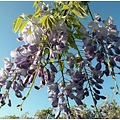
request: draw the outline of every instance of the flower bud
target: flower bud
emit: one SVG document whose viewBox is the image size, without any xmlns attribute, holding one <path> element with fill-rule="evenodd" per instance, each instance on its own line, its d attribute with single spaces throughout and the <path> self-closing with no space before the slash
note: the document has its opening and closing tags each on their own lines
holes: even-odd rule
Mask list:
<svg viewBox="0 0 120 120">
<path fill-rule="evenodd" d="M 56 98 L 52 103 L 52 107 L 57 107 L 58 105 L 58 98 Z"/>
<path fill-rule="evenodd" d="M 51 63 L 50 62 L 50 67 L 53 72 L 57 72 L 57 70 L 55 66 Z"/>
<path fill-rule="evenodd" d="M 102 67 L 101 63 L 100 62 L 98 63 L 97 64 L 95 67 L 96 70 L 100 70 Z"/>
<path fill-rule="evenodd" d="M 18 90 L 14 92 L 16 93 L 15 94 L 18 98 L 22 98 L 22 95 L 20 91 Z"/>
<path fill-rule="evenodd" d="M 33 73 L 30 77 L 28 83 L 28 84 L 32 83 L 32 82 L 34 79 L 35 73 Z"/>
<path fill-rule="evenodd" d="M 1 100 L 1 106 L 4 106 L 6 104 L 5 101 L 6 100 Z"/>
<path fill-rule="evenodd" d="M 10 89 L 12 82 L 13 81 L 7 81 L 6 88 L 8 91 Z"/>
<path fill-rule="evenodd" d="M 114 47 L 114 50 L 116 54 L 120 54 L 120 49 L 118 47 Z"/>
<path fill-rule="evenodd" d="M 11 107 L 11 100 L 9 98 L 8 102 L 8 106 Z"/>
<path fill-rule="evenodd" d="M 41 89 L 39 88 L 41 87 L 35 86 L 33 87 L 37 90 Z"/>
<path fill-rule="evenodd" d="M 74 97 L 74 99 L 78 106 L 79 105 L 83 105 L 82 101 L 77 97 Z"/>
<path fill-rule="evenodd" d="M 113 59 L 116 61 L 120 62 L 120 56 L 117 56 Z"/>
<path fill-rule="evenodd" d="M 30 77 L 31 76 L 27 75 L 24 80 L 23 83 L 24 85 L 28 83 Z"/>
</svg>

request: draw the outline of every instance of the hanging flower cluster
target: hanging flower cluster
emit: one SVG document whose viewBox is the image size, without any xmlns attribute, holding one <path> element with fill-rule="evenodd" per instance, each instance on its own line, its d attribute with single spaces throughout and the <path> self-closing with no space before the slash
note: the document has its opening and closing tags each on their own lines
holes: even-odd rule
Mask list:
<svg viewBox="0 0 120 120">
<path fill-rule="evenodd" d="M 95 19 L 94 21 L 89 23 L 88 26 L 88 27 L 90 30 L 90 32 L 87 31 L 86 28 L 81 28 L 81 32 L 85 34 L 84 35 L 82 38 L 84 44 L 84 48 L 85 54 L 89 61 L 93 60 L 96 56 L 97 61 L 100 62 L 104 62 L 105 60 L 104 55 L 105 57 L 105 53 L 109 55 L 111 61 L 112 62 L 113 57 L 114 59 L 115 60 L 119 62 L 118 58 L 119 58 L 120 51 L 119 46 L 120 41 L 118 36 L 119 32 L 117 29 L 116 25 L 113 24 L 113 18 L 111 16 L 106 20 L 101 21 L 103 22 L 103 26 L 100 25 L 101 19 L 100 14 L 99 16 L 95 14 Z"/>
<path fill-rule="evenodd" d="M 118 36 L 119 32 L 117 29 L 116 25 L 114 25 L 113 20 L 114 19 L 110 16 L 107 20 L 101 20 L 101 16 L 99 14 L 95 14 L 95 20 L 89 23 L 88 26 L 88 27 L 90 31 L 87 31 L 85 27 L 82 27 L 80 31 L 84 34 L 82 37 L 83 44 L 83 48 L 88 64 L 88 66 L 91 72 L 91 75 L 94 80 L 92 78 L 91 80 L 91 81 L 93 85 L 94 83 L 97 88 L 103 88 L 99 86 L 98 85 L 96 86 L 96 84 L 99 83 L 103 84 L 103 80 L 100 78 L 105 75 L 108 76 L 112 76 L 116 83 L 115 73 L 116 74 L 115 72 L 119 70 L 120 66 L 119 67 L 120 58 L 119 53 L 120 55 L 120 37 Z M 93 62 L 94 64 L 95 60 L 98 62 L 96 64 L 93 68 Z M 116 85 L 117 89 L 119 90 L 117 83 Z M 117 68 L 118 68 L 118 70 L 114 69 Z M 97 82 L 95 83 L 94 79 Z M 99 99 L 98 97 L 97 95 L 97 99 Z"/>
<path fill-rule="evenodd" d="M 4 68 L 0 68 L 0 84 L 1 90 L 5 85 L 5 91 L 2 93 L 0 93 L 0 97 L 1 105 L 2 106 L 6 104 L 6 98 L 8 98 L 8 105 L 11 106 L 11 100 L 9 95 L 9 91 L 12 89 L 14 92 L 17 98 L 22 98 L 22 100 L 26 100 L 26 96 L 23 96 L 22 91 L 29 86 L 31 87 L 33 84 L 37 75 L 41 80 L 41 81 L 39 85 L 35 85 L 35 89 L 39 90 L 41 86 L 46 85 L 47 85 L 48 89 L 49 96 L 48 99 L 52 102 L 52 106 L 56 108 L 56 107 L 60 106 L 60 112 L 63 108 L 67 109 L 67 104 L 63 103 L 65 101 L 63 96 L 60 92 L 59 89 L 59 85 L 55 80 L 55 76 L 58 71 L 54 64 L 48 61 L 51 58 L 55 58 L 57 54 L 59 54 L 67 49 L 66 45 L 68 38 L 69 33 L 69 29 L 65 23 L 61 21 L 60 21 L 55 25 L 54 25 L 51 33 L 49 29 L 42 28 L 40 24 L 38 24 L 36 19 L 32 18 L 27 24 L 24 28 L 19 34 L 17 39 L 18 41 L 22 41 L 25 43 L 14 50 L 11 51 L 10 54 L 13 59 L 13 61 L 12 61 L 8 58 L 4 58 Z M 45 59 L 49 64 L 50 69 L 47 69 L 43 62 Z M 46 48 L 50 49 L 49 50 L 48 55 L 49 57 L 44 56 L 44 53 Z M 62 99 L 62 103 L 58 105 L 58 98 Z M 46 37 L 46 40 L 43 39 L 43 37 Z M 17 105 L 18 108 L 21 105 Z"/>
</svg>

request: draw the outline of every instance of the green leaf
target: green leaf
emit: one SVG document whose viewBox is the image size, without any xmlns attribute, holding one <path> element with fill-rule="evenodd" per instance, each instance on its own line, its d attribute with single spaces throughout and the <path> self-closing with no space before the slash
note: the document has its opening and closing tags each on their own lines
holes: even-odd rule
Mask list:
<svg viewBox="0 0 120 120">
<path fill-rule="evenodd" d="M 35 17 L 40 17 L 41 13 L 40 12 L 40 7 L 36 7 Z"/>
<path fill-rule="evenodd" d="M 52 58 L 50 58 L 50 62 L 53 63 L 54 63 L 54 59 Z"/>
<path fill-rule="evenodd" d="M 49 53 L 49 49 L 47 48 L 45 48 L 44 52 L 44 56 L 45 55 Z"/>
<path fill-rule="evenodd" d="M 20 27 L 19 30 L 19 34 L 21 32 L 28 22 L 29 21 L 25 21 L 23 22 L 22 22 Z"/>
<path fill-rule="evenodd" d="M 60 71 L 63 71 L 64 69 L 64 61 L 61 61 L 60 64 L 59 68 L 60 66 Z"/>
<path fill-rule="evenodd" d="M 16 30 L 18 30 L 20 25 L 21 25 L 23 19 L 20 17 L 18 17 L 13 23 L 13 31 L 16 32 L 18 31 Z"/>
<path fill-rule="evenodd" d="M 77 10 L 73 9 L 72 12 L 73 13 L 77 16 L 83 18 L 85 17 Z"/>
<path fill-rule="evenodd" d="M 36 7 L 36 11 L 35 11 L 37 15 L 40 11 L 40 7 Z"/>
<path fill-rule="evenodd" d="M 79 20 L 78 20 L 74 17 L 69 15 L 68 19 L 67 20 L 75 26 L 79 27 L 83 26 L 82 25 L 81 21 L 80 23 Z"/>
<path fill-rule="evenodd" d="M 69 6 L 73 4 L 73 1 L 69 1 Z"/>
<path fill-rule="evenodd" d="M 80 39 L 81 37 L 78 33 L 74 33 L 75 38 Z"/>
<path fill-rule="evenodd" d="M 71 36 L 68 36 L 68 41 L 70 46 L 75 49 L 77 50 L 77 46 L 75 42 Z"/>
<path fill-rule="evenodd" d="M 82 7 L 80 2 L 76 2 L 75 4 L 76 8 L 78 8 L 79 11 L 83 14 L 87 16 L 87 14 L 84 8 Z"/>
<path fill-rule="evenodd" d="M 50 16 L 49 19 L 51 22 L 51 23 L 55 25 L 56 23 L 56 21 L 53 16 Z"/>
<path fill-rule="evenodd" d="M 43 26 L 47 27 L 47 23 L 48 15 L 44 15 L 40 20 L 41 24 L 42 22 L 42 28 Z"/>
<path fill-rule="evenodd" d="M 48 15 L 44 15 L 40 20 L 41 24 L 42 22 L 42 28 L 44 26 L 49 29 L 50 29 L 51 32 L 52 30 L 52 25 L 55 24 L 55 20 L 51 17 Z"/>
<path fill-rule="evenodd" d="M 52 33 L 52 23 L 48 17 L 47 22 L 47 28 L 49 28 Z"/>
<path fill-rule="evenodd" d="M 30 14 L 27 14 L 27 17 L 30 19 L 34 16 Z"/>
<path fill-rule="evenodd" d="M 14 20 L 13 25 L 13 30 L 15 33 L 15 27 L 17 20 L 18 19 Z"/>
<path fill-rule="evenodd" d="M 34 6 L 37 7 L 39 3 L 39 1 L 35 1 L 33 4 L 33 8 Z"/>
<path fill-rule="evenodd" d="M 68 5 L 63 5 L 63 6 L 62 10 L 66 10 L 69 9 Z"/>
</svg>

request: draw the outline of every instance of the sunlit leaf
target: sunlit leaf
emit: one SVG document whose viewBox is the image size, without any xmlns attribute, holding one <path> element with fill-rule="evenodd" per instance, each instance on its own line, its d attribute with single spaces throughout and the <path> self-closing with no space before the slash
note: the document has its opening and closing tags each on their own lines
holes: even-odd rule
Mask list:
<svg viewBox="0 0 120 120">
<path fill-rule="evenodd" d="M 14 20 L 13 25 L 13 30 L 15 33 L 15 28 L 17 20 L 18 19 Z"/>
<path fill-rule="evenodd" d="M 21 25 L 23 19 L 20 17 L 18 17 L 13 23 L 13 31 L 16 32 L 18 31 L 16 30 L 18 30 L 20 25 Z"/>
<path fill-rule="evenodd" d="M 29 21 L 26 21 L 22 22 L 22 23 L 19 29 L 19 34 L 21 32 L 28 22 Z"/>
<path fill-rule="evenodd" d="M 44 15 L 40 20 L 41 24 L 42 22 L 42 28 L 43 26 L 47 27 L 46 23 L 47 24 L 48 15 Z"/>
<path fill-rule="evenodd" d="M 60 66 L 60 71 L 63 71 L 64 69 L 64 62 L 62 61 L 61 60 L 60 64 L 59 68 Z"/>
<path fill-rule="evenodd" d="M 84 16 L 78 11 L 74 9 L 73 8 L 72 13 L 73 13 L 77 16 L 81 18 L 84 18 Z"/>
<path fill-rule="evenodd" d="M 49 19 L 51 22 L 51 23 L 55 25 L 56 24 L 56 20 L 51 16 L 50 15 Z"/>
<path fill-rule="evenodd" d="M 40 7 L 36 7 L 35 14 L 34 16 L 36 17 L 40 17 L 41 13 L 40 9 L 41 11 Z"/>
<path fill-rule="evenodd" d="M 73 1 L 69 1 L 69 5 L 68 3 L 69 6 L 73 4 Z"/>
<path fill-rule="evenodd" d="M 37 7 L 36 9 L 36 13 L 37 15 L 40 11 L 40 7 Z"/>
<path fill-rule="evenodd" d="M 54 63 L 54 59 L 52 58 L 50 58 L 50 62 L 53 63 Z"/>
<path fill-rule="evenodd" d="M 52 31 L 52 24 L 49 18 L 47 20 L 47 28 L 51 29 L 49 30 Z"/>
<path fill-rule="evenodd" d="M 87 16 L 87 14 L 84 8 L 82 7 L 80 2 L 75 2 L 75 4 L 76 8 L 80 11 L 79 12 L 83 13 L 82 14 Z"/>
<path fill-rule="evenodd" d="M 33 4 L 33 8 L 34 6 L 37 7 L 39 3 L 39 1 L 35 1 Z"/>
<path fill-rule="evenodd" d="M 27 17 L 30 19 L 34 16 L 30 14 L 27 14 Z"/>
<path fill-rule="evenodd" d="M 69 9 L 68 5 L 64 5 L 62 9 L 62 10 L 66 10 Z"/>
</svg>

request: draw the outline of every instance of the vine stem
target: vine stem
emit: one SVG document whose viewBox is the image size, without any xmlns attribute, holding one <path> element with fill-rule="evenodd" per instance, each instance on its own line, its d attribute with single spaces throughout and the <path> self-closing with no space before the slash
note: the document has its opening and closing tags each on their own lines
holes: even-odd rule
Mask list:
<svg viewBox="0 0 120 120">
<path fill-rule="evenodd" d="M 26 99 L 29 95 L 34 84 L 35 78 L 36 78 L 36 74 L 34 77 L 34 80 L 33 80 L 31 85 L 30 88 L 25 96 Z M 22 112 L 22 105 L 23 105 L 25 101 L 24 99 L 20 105 L 20 109 Z"/>
<path fill-rule="evenodd" d="M 88 82 L 90 90 L 90 91 L 93 101 L 97 114 L 98 112 L 98 117 L 100 117 L 100 114 L 94 100 L 94 97 L 92 96 L 94 96 L 92 92 L 92 89 L 91 88 L 89 79 L 88 78 Z M 87 2 L 87 7 L 92 20 L 93 22 L 94 20 L 92 13 L 88 4 Z M 86 74 L 87 74 L 86 69 L 84 67 L 85 73 Z"/>
<path fill-rule="evenodd" d="M 63 81 L 63 85 L 66 86 L 65 83 L 65 79 L 63 71 L 63 68 L 61 71 Z M 70 108 L 70 104 L 69 101 L 68 96 L 66 96 L 66 100 L 69 110 Z M 59 58 L 58 62 L 59 60 L 58 64 L 59 62 L 60 68 L 62 68 L 62 64 Z M 71 113 L 69 114 L 75 119 L 73 114 Z M 69 117 L 71 116 L 67 116 Z M 72 110 L 70 110 L 70 111 L 71 111 Z M 69 119 L 70 119 L 71 118 L 69 118 Z"/>
<path fill-rule="evenodd" d="M 63 70 L 62 68 L 61 72 L 62 77 L 64 86 L 65 86 L 65 80 Z M 67 95 L 66 98 L 67 102 L 69 109 L 70 107 L 69 101 Z M 62 64 L 59 58 L 58 62 L 60 66 L 61 69 L 62 67 Z"/>
<path fill-rule="evenodd" d="M 64 76 L 63 69 L 61 71 L 61 72 L 63 80 L 64 86 L 65 84 L 65 80 Z M 70 110 L 70 105 L 69 100 L 67 95 L 66 98 L 67 104 Z M 66 15 L 68 11 L 69 10 L 65 10 L 63 16 L 67 16 Z M 59 61 L 60 65 L 61 69 L 62 67 L 61 61 Z M 65 20 L 66 25 L 67 24 L 67 20 Z M 68 1 L 67 3 L 68 5 L 70 1 Z"/>
<path fill-rule="evenodd" d="M 94 19 L 92 13 L 88 4 L 87 2 L 87 7 L 90 14 L 92 20 L 94 21 Z"/>
<path fill-rule="evenodd" d="M 118 91 L 119 91 L 119 88 L 116 78 L 114 71 L 115 70 L 111 67 L 109 57 L 108 59 L 107 53 L 103 44 L 102 42 L 101 45 L 105 53 L 106 60 L 110 69 L 111 75 L 115 83 L 115 85 Z"/>
<path fill-rule="evenodd" d="M 32 89 L 37 75 L 38 71 L 41 61 L 41 57 L 42 58 L 40 55 L 38 62 L 38 64 L 34 77 L 31 85 L 30 88 L 25 96 L 25 98 L 22 102 L 19 107 L 20 109 L 21 110 L 22 110 L 22 106 L 24 103 L 26 99 L 29 95 Z M 43 44 L 42 48 L 41 53 L 42 54 L 44 46 Z"/>
<path fill-rule="evenodd" d="M 100 112 L 99 112 L 97 107 L 95 103 L 92 91 L 89 81 L 88 79 L 88 83 L 89 85 L 90 91 L 93 101 L 96 111 L 98 115 L 98 118 L 100 118 Z"/>
<path fill-rule="evenodd" d="M 98 115 L 99 118 L 100 116 L 100 114 L 94 100 L 94 97 L 92 96 L 94 96 L 92 92 L 92 89 L 91 88 L 89 79 L 88 79 L 88 83 L 90 91 L 93 101 L 96 111 Z M 87 77 L 88 78 L 88 75 L 85 67 L 84 66 L 85 73 Z"/>
</svg>

